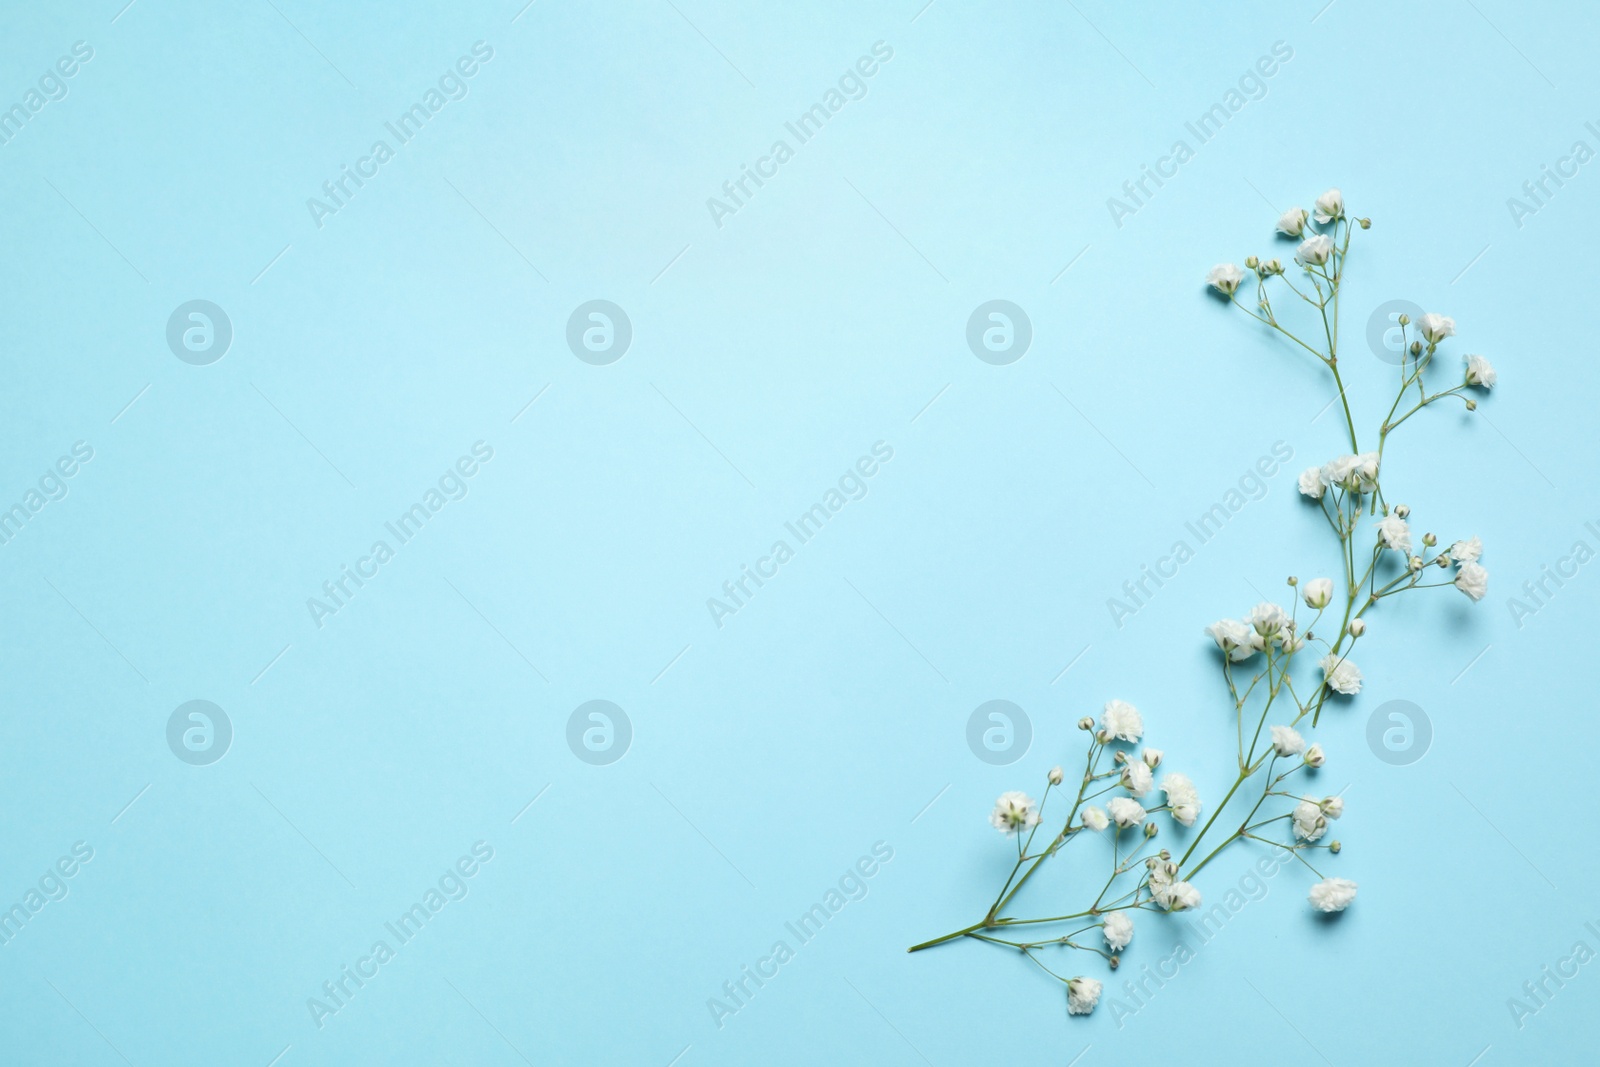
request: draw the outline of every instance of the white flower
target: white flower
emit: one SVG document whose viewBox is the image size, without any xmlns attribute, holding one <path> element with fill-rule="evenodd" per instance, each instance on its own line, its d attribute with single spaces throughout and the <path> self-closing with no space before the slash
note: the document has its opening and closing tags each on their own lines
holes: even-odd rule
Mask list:
<svg viewBox="0 0 1600 1067">
<path fill-rule="evenodd" d="M 1174 772 L 1166 775 L 1163 779 L 1161 787 L 1167 799 L 1167 804 L 1173 817 L 1184 826 L 1193 826 L 1201 813 L 1201 803 L 1196 788 L 1185 774 Z"/>
<path fill-rule="evenodd" d="M 1141 754 L 1142 761 L 1149 769 L 1153 770 L 1160 766 L 1164 756 L 1163 750 L 1151 748 L 1146 748 Z"/>
<path fill-rule="evenodd" d="M 1306 765 L 1314 769 L 1322 767 L 1326 761 L 1325 751 L 1320 743 L 1313 743 L 1304 753 L 1303 758 Z"/>
<path fill-rule="evenodd" d="M 1080 976 L 1068 980 L 1067 985 L 1069 1014 L 1080 1015 L 1089 1014 L 1099 1002 L 1102 990 L 1102 983 L 1094 979 Z"/>
<path fill-rule="evenodd" d="M 1289 614 L 1279 605 L 1268 602 L 1262 602 L 1253 607 L 1247 619 L 1257 633 L 1264 638 L 1273 638 L 1289 623 Z"/>
<path fill-rule="evenodd" d="M 1301 734 L 1288 725 L 1273 725 L 1271 729 L 1272 743 L 1276 754 L 1281 757 L 1286 757 L 1304 752 L 1305 743 Z"/>
<path fill-rule="evenodd" d="M 1435 313 L 1425 313 L 1417 321 L 1418 329 L 1426 340 L 1431 344 L 1437 345 L 1445 339 L 1455 335 L 1455 323 L 1453 318 Z"/>
<path fill-rule="evenodd" d="M 1330 188 L 1315 200 L 1314 207 L 1316 221 L 1322 225 L 1344 216 L 1344 207 L 1341 191 L 1337 188 Z"/>
<path fill-rule="evenodd" d="M 1299 803 L 1293 811 L 1292 822 L 1295 836 L 1309 842 L 1314 842 L 1326 833 L 1327 821 L 1318 804 L 1307 800 Z"/>
<path fill-rule="evenodd" d="M 1133 705 L 1121 700 L 1110 700 L 1104 706 L 1100 731 L 1109 739 L 1137 742 L 1142 734 L 1143 728 L 1142 718 L 1139 712 Z"/>
<path fill-rule="evenodd" d="M 1149 791 L 1152 785 L 1152 776 L 1150 768 L 1140 761 L 1133 761 L 1124 766 L 1121 776 L 1121 783 L 1134 797 L 1142 797 Z"/>
<path fill-rule="evenodd" d="M 1304 495 L 1313 499 L 1321 499 L 1325 488 L 1321 470 L 1318 466 L 1307 469 L 1300 474 L 1298 480 L 1299 491 Z"/>
<path fill-rule="evenodd" d="M 1325 684 L 1334 691 L 1346 695 L 1354 695 L 1360 692 L 1363 678 L 1359 668 L 1346 658 L 1328 654 L 1318 662 L 1325 674 Z"/>
<path fill-rule="evenodd" d="M 1163 860 L 1158 856 L 1153 856 L 1146 859 L 1145 863 L 1148 873 L 1147 879 L 1149 887 L 1153 893 L 1162 888 L 1171 885 L 1178 871 L 1178 865 L 1168 860 Z"/>
<path fill-rule="evenodd" d="M 1343 911 L 1356 898 L 1358 886 L 1356 882 L 1347 879 L 1334 877 L 1325 879 L 1311 887 L 1308 896 L 1309 902 L 1320 911 L 1327 913 Z"/>
<path fill-rule="evenodd" d="M 1353 488 L 1358 483 L 1359 458 L 1354 455 L 1344 455 L 1329 461 L 1320 468 L 1320 475 L 1325 484 L 1331 487 Z"/>
<path fill-rule="evenodd" d="M 1064 778 L 1064 773 L 1063 768 L 1059 766 L 1054 766 L 1048 773 L 1048 781 L 1053 786 L 1059 786 L 1062 782 Z"/>
<path fill-rule="evenodd" d="M 1115 797 L 1108 801 L 1107 806 L 1111 819 L 1115 821 L 1119 828 L 1130 828 L 1139 824 L 1145 819 L 1146 809 L 1136 800 L 1125 797 Z"/>
<path fill-rule="evenodd" d="M 1290 653 L 1297 652 L 1306 645 L 1306 636 L 1298 630 L 1292 621 L 1279 635 L 1278 642 L 1285 651 Z"/>
<path fill-rule="evenodd" d="M 1378 453 L 1368 452 L 1357 455 L 1345 455 L 1330 461 L 1321 468 L 1321 477 L 1326 485 L 1340 487 L 1350 491 L 1368 492 L 1376 485 L 1379 463 Z"/>
<path fill-rule="evenodd" d="M 1302 596 L 1308 607 L 1319 610 L 1326 608 L 1332 599 L 1333 583 L 1330 578 L 1317 578 L 1306 582 L 1302 588 Z"/>
<path fill-rule="evenodd" d="M 1409 553 L 1412 547 L 1411 533 L 1408 523 L 1395 512 L 1391 512 L 1376 523 L 1380 543 L 1387 548 Z"/>
<path fill-rule="evenodd" d="M 1465 377 L 1466 384 L 1480 386 L 1486 389 L 1492 388 L 1497 383 L 1497 373 L 1488 359 L 1482 355 L 1470 354 L 1465 357 L 1467 367 Z"/>
<path fill-rule="evenodd" d="M 1488 572 L 1480 563 L 1470 561 L 1460 565 L 1453 583 L 1474 601 L 1481 600 L 1487 590 Z"/>
<path fill-rule="evenodd" d="M 1175 882 L 1152 890 L 1155 901 L 1169 911 L 1188 910 L 1199 907 L 1202 901 L 1200 892 L 1188 882 Z"/>
<path fill-rule="evenodd" d="M 1244 278 L 1244 273 L 1241 268 L 1233 263 L 1215 265 L 1208 273 L 1206 277 L 1207 283 L 1225 295 L 1232 296 L 1235 292 Z"/>
<path fill-rule="evenodd" d="M 1022 830 L 1039 824 L 1040 818 L 1035 801 L 1022 791 L 1008 791 L 999 797 L 990 816 L 991 825 L 1008 837 Z"/>
<path fill-rule="evenodd" d="M 1108 947 L 1114 952 L 1121 952 L 1131 941 L 1134 930 L 1133 921 L 1122 911 L 1115 911 L 1107 915 L 1103 923 L 1103 933 Z"/>
<path fill-rule="evenodd" d="M 1332 255 L 1333 245 L 1331 238 L 1323 234 L 1316 234 L 1303 241 L 1296 250 L 1296 260 L 1307 266 L 1320 266 L 1326 263 Z"/>
<path fill-rule="evenodd" d="M 1081 817 L 1082 825 L 1088 829 L 1095 832 L 1103 831 L 1109 824 L 1106 812 L 1096 806 L 1089 806 L 1083 809 Z"/>
<path fill-rule="evenodd" d="M 1455 541 L 1449 549 L 1449 556 L 1458 564 L 1470 562 L 1475 562 L 1480 559 L 1483 551 L 1483 545 L 1481 540 L 1477 535 L 1468 539 Z"/>
<path fill-rule="evenodd" d="M 1238 662 L 1249 658 L 1264 648 L 1261 639 L 1251 626 L 1232 619 L 1223 619 L 1206 628 L 1205 632 L 1214 639 L 1217 645 L 1231 660 Z"/>
<path fill-rule="evenodd" d="M 1319 806 L 1321 811 L 1328 819 L 1337 819 L 1342 816 L 1344 809 L 1344 802 L 1341 797 L 1335 796 L 1324 797 Z"/>
<path fill-rule="evenodd" d="M 1280 218 L 1277 224 L 1277 231 L 1291 237 L 1299 237 L 1303 234 L 1308 216 L 1308 212 L 1304 208 L 1295 207 L 1284 213 Z"/>
</svg>

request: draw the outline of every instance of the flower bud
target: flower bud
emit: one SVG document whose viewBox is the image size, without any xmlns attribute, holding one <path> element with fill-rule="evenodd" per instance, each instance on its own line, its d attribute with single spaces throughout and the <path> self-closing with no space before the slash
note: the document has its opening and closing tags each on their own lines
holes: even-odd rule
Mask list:
<svg viewBox="0 0 1600 1067">
<path fill-rule="evenodd" d="M 1420 342 L 1414 341 L 1410 347 L 1410 353 L 1414 356 L 1419 356 L 1422 350 L 1422 346 Z"/>
<path fill-rule="evenodd" d="M 1466 410 L 1471 411 L 1475 411 L 1477 407 L 1477 402 L 1470 398 L 1465 401 Z"/>
<path fill-rule="evenodd" d="M 1086 716 L 1077 721 L 1079 730 L 1092 730 L 1094 726 L 1093 718 Z"/>
<path fill-rule="evenodd" d="M 1122 766 L 1128 762 L 1128 757 L 1125 751 L 1120 750 L 1114 753 L 1113 761 L 1118 766 Z"/>
<path fill-rule="evenodd" d="M 1303 756 L 1305 764 L 1312 768 L 1320 768 L 1326 763 L 1326 755 L 1320 743 L 1313 743 L 1305 752 Z"/>
<path fill-rule="evenodd" d="M 1341 842 L 1337 840 L 1332 840 L 1329 845 L 1329 849 L 1332 854 L 1339 854 L 1342 850 L 1342 846 Z"/>
<path fill-rule="evenodd" d="M 1435 564 L 1441 568 L 1445 568 L 1449 566 L 1450 560 L 1447 554 L 1442 554 L 1435 558 Z"/>
<path fill-rule="evenodd" d="M 1408 314 L 1402 313 L 1398 318 L 1398 323 L 1403 326 L 1406 326 L 1410 324 L 1411 320 Z"/>
<path fill-rule="evenodd" d="M 1245 261 L 1245 267 L 1251 270 L 1256 270 L 1260 265 L 1259 258 L 1251 254 Z"/>
<path fill-rule="evenodd" d="M 1364 217 L 1357 220 L 1361 229 L 1366 230 L 1370 229 L 1371 223 L 1370 218 Z"/>
<path fill-rule="evenodd" d="M 1291 587 L 1296 587 L 1298 584 L 1298 580 L 1296 576 L 1289 576 L 1287 580 L 1287 584 Z"/>
<path fill-rule="evenodd" d="M 1162 861 L 1168 861 L 1171 859 L 1171 855 L 1170 851 L 1166 849 L 1162 849 L 1158 854 L 1158 858 Z"/>
<path fill-rule="evenodd" d="M 1059 765 L 1051 769 L 1048 773 L 1048 780 L 1051 785 L 1056 786 L 1062 783 L 1064 776 L 1063 770 Z"/>
<path fill-rule="evenodd" d="M 1158 832 L 1158 827 L 1156 823 L 1152 822 L 1145 822 L 1144 835 L 1147 840 L 1156 836 Z"/>
<path fill-rule="evenodd" d="M 1120 963 L 1120 956 L 1112 955 L 1109 960 L 1109 965 L 1110 969 L 1115 970 L 1117 969 Z"/>
<path fill-rule="evenodd" d="M 1367 626 L 1366 621 L 1360 618 L 1356 618 L 1349 623 L 1348 630 L 1351 635 L 1358 638 L 1366 632 Z"/>
<path fill-rule="evenodd" d="M 1405 519 L 1409 517 L 1411 510 L 1408 505 L 1400 504 L 1393 509 L 1395 514 L 1400 518 Z"/>
<path fill-rule="evenodd" d="M 1416 556 L 1412 556 L 1408 562 L 1409 569 L 1413 572 L 1417 572 L 1422 569 L 1423 563 L 1421 557 Z"/>
<path fill-rule="evenodd" d="M 1142 760 L 1149 769 L 1154 770 L 1159 767 L 1163 759 L 1164 754 L 1163 750 L 1157 749 L 1145 749 L 1142 753 Z"/>
<path fill-rule="evenodd" d="M 1283 266 L 1281 262 L 1278 258 L 1273 258 L 1265 262 L 1263 266 L 1264 271 L 1269 274 L 1283 274 Z"/>
<path fill-rule="evenodd" d="M 1422 540 L 1424 545 L 1432 547 L 1438 544 L 1436 534 L 1430 533 L 1425 533 Z"/>
</svg>

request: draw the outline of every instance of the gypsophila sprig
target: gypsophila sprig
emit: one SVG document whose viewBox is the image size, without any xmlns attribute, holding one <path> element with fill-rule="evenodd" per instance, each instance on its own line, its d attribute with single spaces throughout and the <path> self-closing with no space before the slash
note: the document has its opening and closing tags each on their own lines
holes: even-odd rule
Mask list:
<svg viewBox="0 0 1600 1067">
<path fill-rule="evenodd" d="M 1205 808 L 1192 778 L 1176 770 L 1153 774 L 1168 758 L 1160 749 L 1134 750 L 1147 733 L 1144 717 L 1130 702 L 1106 702 L 1098 722 L 1086 715 L 1077 721 L 1087 740 L 1081 776 L 1053 767 L 1038 802 L 1020 790 L 1002 793 L 989 817 L 993 826 L 1016 841 L 1015 862 L 979 922 L 911 947 L 913 952 L 962 939 L 1017 951 L 1064 987 L 1068 1015 L 1090 1014 L 1106 992 L 1100 980 L 1057 972 L 1051 956 L 1065 949 L 1096 954 L 1113 970 L 1134 941 L 1134 912 L 1182 912 L 1204 905 L 1196 878 L 1225 850 L 1240 843 L 1275 850 L 1315 875 L 1306 900 L 1317 914 L 1341 913 L 1357 899 L 1357 882 L 1320 871 L 1344 850 L 1329 830 L 1345 811 L 1344 799 L 1317 791 L 1318 772 L 1330 759 L 1322 743 L 1306 740 L 1325 712 L 1358 696 L 1370 683 L 1352 657 L 1369 631 L 1368 614 L 1393 597 L 1425 589 L 1453 588 L 1476 602 L 1488 591 L 1482 541 L 1475 535 L 1446 542 L 1420 525 L 1408 505 L 1388 502 L 1383 481 L 1385 455 L 1395 431 L 1422 410 L 1442 401 L 1459 400 L 1469 412 L 1498 381 L 1497 370 L 1483 354 L 1463 355 L 1459 380 L 1432 391 L 1424 379 L 1458 324 L 1440 312 L 1398 318 L 1404 345 L 1395 396 L 1365 451 L 1339 364 L 1339 307 L 1352 236 L 1372 221 L 1349 214 L 1342 191 L 1334 187 L 1316 198 L 1311 209 L 1292 207 L 1276 220 L 1277 239 L 1295 243 L 1291 267 L 1281 257 L 1252 255 L 1211 268 L 1204 280 L 1216 296 L 1327 367 L 1349 448 L 1298 475 L 1298 500 L 1320 512 L 1333 536 L 1332 577 L 1292 578 L 1285 602 L 1263 601 L 1238 618 L 1222 618 L 1206 627 L 1228 695 L 1237 748 L 1233 781 L 1196 832 Z M 1079 869 L 1100 865 L 1079 905 L 1063 908 L 1053 887 L 1042 916 L 1014 915 L 1020 893 L 1044 864 L 1081 839 Z M 1171 849 L 1149 850 L 1162 834 L 1181 835 Z M 1081 855 L 1085 848 L 1109 855 L 1108 862 Z"/>
</svg>

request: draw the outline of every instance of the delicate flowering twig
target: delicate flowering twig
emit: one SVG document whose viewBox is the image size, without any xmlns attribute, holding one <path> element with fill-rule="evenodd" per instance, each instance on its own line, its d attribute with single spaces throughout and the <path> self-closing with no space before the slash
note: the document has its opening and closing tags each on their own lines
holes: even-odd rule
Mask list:
<svg viewBox="0 0 1600 1067">
<path fill-rule="evenodd" d="M 1069 1014 L 1088 1014 L 1100 1000 L 1102 983 L 1090 977 L 1064 977 L 1037 958 L 1040 950 L 1057 947 L 1097 953 L 1115 970 L 1133 935 L 1133 911 L 1184 911 L 1202 904 L 1193 880 L 1226 848 L 1245 839 L 1282 851 L 1317 875 L 1307 899 L 1321 913 L 1341 912 L 1356 898 L 1356 882 L 1325 875 L 1307 856 L 1317 850 L 1338 856 L 1341 841 L 1321 842 L 1345 808 L 1340 796 L 1304 796 L 1285 785 L 1324 766 L 1327 757 L 1320 743 L 1307 744 L 1301 730 L 1316 728 L 1331 698 L 1358 695 L 1365 679 L 1350 656 L 1368 630 L 1367 614 L 1386 599 L 1415 590 L 1453 586 L 1476 602 L 1488 588 L 1479 538 L 1456 540 L 1443 550 L 1432 532 L 1414 540 L 1408 506 L 1388 503 L 1380 475 L 1390 436 L 1425 407 L 1452 398 L 1475 410 L 1469 389 L 1490 390 L 1497 373 L 1486 357 L 1468 354 L 1461 382 L 1429 393 L 1423 377 L 1455 330 L 1454 320 L 1438 314 L 1398 318 L 1404 346 L 1395 396 L 1377 430 L 1376 447 L 1364 453 L 1338 359 L 1340 297 L 1352 236 L 1372 222 L 1347 215 L 1340 190 L 1331 189 L 1316 200 L 1313 211 L 1295 208 L 1278 219 L 1278 233 L 1299 241 L 1294 257 L 1300 285 L 1278 258 L 1215 266 L 1205 279 L 1229 304 L 1322 362 L 1337 387 L 1351 452 L 1298 475 L 1299 492 L 1317 506 L 1337 540 L 1342 578 L 1287 579 L 1296 594 L 1289 607 L 1260 603 L 1241 619 L 1223 619 L 1205 628 L 1221 654 L 1222 675 L 1232 706 L 1237 746 L 1235 780 L 1176 861 L 1168 849 L 1140 858 L 1158 832 L 1157 814 L 1187 829 L 1200 820 L 1201 801 L 1189 777 L 1169 772 L 1156 788 L 1152 773 L 1165 762 L 1161 750 L 1130 748 L 1144 736 L 1143 718 L 1130 703 L 1108 701 L 1098 724 L 1086 716 L 1078 722 L 1090 739 L 1071 809 L 1042 849 L 1033 851 L 1046 803 L 1068 776 L 1059 766 L 1050 770 L 1040 803 L 1020 791 L 1002 794 L 989 818 L 995 828 L 1016 839 L 1017 859 L 981 920 L 908 949 L 913 952 L 967 938 L 1020 952 L 1066 987 Z M 1076 911 L 1032 917 L 1011 915 L 1010 908 L 1035 872 L 1080 837 L 1097 838 L 1111 830 L 1111 872 L 1090 904 Z M 1036 940 L 1013 940 L 996 933 L 1065 923 L 1080 924 L 1068 933 Z M 1272 295 L 1281 285 L 1283 303 L 1310 319 L 1314 333 L 1309 338 L 1283 320 Z M 1294 674 L 1310 647 L 1321 678 L 1296 684 Z M 1240 821 L 1218 822 L 1251 782 L 1239 804 L 1254 798 Z M 1254 276 L 1255 308 L 1240 302 L 1241 286 Z M 1097 928 L 1106 948 L 1076 939 Z M 1147 808 L 1143 798 L 1155 788 L 1166 802 Z M 1370 526 L 1370 550 L 1363 537 L 1363 518 L 1380 515 Z M 1451 576 L 1447 580 L 1423 581 L 1436 568 Z M 1089 802 L 1121 789 L 1102 807 Z M 1124 851 L 1124 832 L 1137 840 Z"/>
</svg>

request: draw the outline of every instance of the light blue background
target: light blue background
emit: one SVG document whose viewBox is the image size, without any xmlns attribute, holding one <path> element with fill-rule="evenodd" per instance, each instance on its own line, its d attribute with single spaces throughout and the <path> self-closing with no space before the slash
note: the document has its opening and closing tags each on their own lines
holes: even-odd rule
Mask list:
<svg viewBox="0 0 1600 1067">
<path fill-rule="evenodd" d="M 1600 920 L 1590 813 L 1566 790 L 1596 742 L 1586 643 L 1599 577 L 1585 570 L 1519 628 L 1505 599 L 1600 521 L 1594 466 L 1593 257 L 1600 163 L 1590 163 L 1519 229 L 1505 203 L 1597 121 L 1593 11 L 1577 3 L 1239 2 L 1182 9 L 1126 4 L 576 2 L 407 4 L 112 0 L 0 13 L 0 103 L 17 99 L 79 39 L 95 56 L 0 152 L 3 398 L 0 498 L 8 506 L 79 439 L 95 456 L 0 554 L 7 743 L 0 751 L 0 896 L 7 907 L 79 839 L 95 856 L 0 954 L 7 1063 L 174 1064 L 1114 1064 L 1161 1047 L 1193 1063 L 1589 1063 L 1600 976 L 1587 967 L 1519 1031 L 1505 1003 Z M 1349 786 L 1337 871 L 1361 881 L 1361 900 L 1335 925 L 1310 919 L 1302 872 L 1286 871 L 1120 1032 L 1108 1010 L 1069 1021 L 1059 988 L 1023 961 L 969 942 L 909 957 L 903 947 L 976 919 L 1008 860 L 984 818 L 994 796 L 1081 752 L 1074 720 L 1116 695 L 1144 709 L 1152 740 L 1216 802 L 1234 744 L 1202 626 L 1337 560 L 1293 492 L 1293 473 L 1341 447 L 1324 373 L 1205 296 L 1199 280 L 1213 262 L 1273 251 L 1272 222 L 1332 183 L 1375 225 L 1351 254 L 1344 365 L 1368 434 L 1390 369 L 1360 339 L 1370 308 L 1399 297 L 1457 317 L 1462 350 L 1490 354 L 1503 382 L 1478 416 L 1431 410 L 1395 439 L 1385 480 L 1426 530 L 1485 538 L 1492 594 L 1475 608 L 1451 592 L 1378 612 L 1361 660 L 1369 690 L 1324 719 L 1329 790 Z M 321 230 L 304 203 L 480 39 L 495 58 Z M 880 439 L 895 457 L 744 609 L 717 629 L 704 604 Z M 305 604 L 480 439 L 495 457 L 336 617 L 317 629 Z M 1104 605 L 1279 440 L 1296 459 L 1120 630 Z M 720 1030 L 705 1005 L 879 840 L 895 853 L 854 902 Z M 322 1029 L 305 1004 L 479 839 L 495 858 Z M 738 214 L 714 226 L 706 202 L 880 39 L 895 56 Z M 1105 206 L 1279 40 L 1294 58 L 1134 216 L 1115 226 Z M 1000 697 L 1028 710 L 1033 749 L 1010 768 L 981 764 L 963 739 L 971 709 Z M 1020 363 L 991 367 L 965 347 L 967 315 L 997 296 L 1025 307 L 1036 335 Z M 1390 767 L 1366 748 L 1366 717 L 1385 699 L 1424 707 L 1437 733 L 1423 761 Z M 566 349 L 567 315 L 594 297 L 626 308 L 635 339 L 620 363 L 591 367 Z M 165 346 L 167 316 L 196 297 L 225 307 L 236 335 L 220 363 L 190 367 Z M 226 708 L 236 735 L 220 763 L 191 768 L 166 747 L 167 716 L 197 697 Z M 565 743 L 568 714 L 595 697 L 626 708 L 635 738 L 620 763 L 588 766 Z M 1127 969 L 1167 955 L 1180 927 L 1142 917 Z M 1252 858 L 1241 851 L 1212 867 L 1201 888 L 1220 893 Z"/>
</svg>

